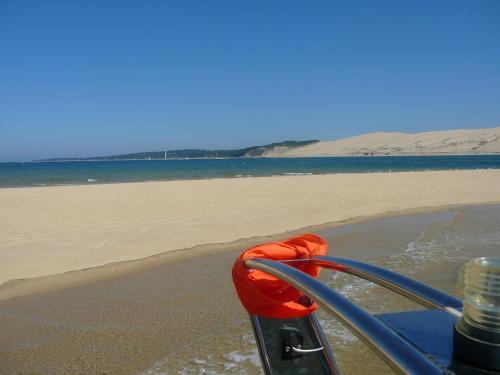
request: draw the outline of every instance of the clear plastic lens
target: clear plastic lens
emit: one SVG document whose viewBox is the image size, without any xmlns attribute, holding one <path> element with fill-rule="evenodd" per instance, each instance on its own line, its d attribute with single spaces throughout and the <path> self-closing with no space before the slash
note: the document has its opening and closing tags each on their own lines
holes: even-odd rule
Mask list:
<svg viewBox="0 0 500 375">
<path fill-rule="evenodd" d="M 483 257 L 471 260 L 467 263 L 465 271 L 465 287 L 464 318 L 468 323 L 480 328 L 490 331 L 500 331 L 500 257 L 490 258 Z"/>
</svg>

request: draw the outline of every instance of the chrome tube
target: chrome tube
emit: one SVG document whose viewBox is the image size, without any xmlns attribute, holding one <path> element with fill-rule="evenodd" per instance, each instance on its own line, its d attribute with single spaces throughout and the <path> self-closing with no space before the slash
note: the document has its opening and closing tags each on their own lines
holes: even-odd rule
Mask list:
<svg viewBox="0 0 500 375">
<path fill-rule="evenodd" d="M 317 256 L 309 259 L 310 264 L 350 274 L 370 281 L 380 285 L 428 308 L 443 310 L 460 318 L 461 312 L 456 309 L 462 308 L 462 301 L 439 290 L 400 274 L 380 267 L 354 260 L 336 257 L 324 256 Z"/>
<path fill-rule="evenodd" d="M 444 373 L 441 369 L 435 365 L 427 358 L 394 332 L 371 315 L 351 302 L 340 294 L 314 278 L 296 268 L 283 263 L 265 259 L 255 259 L 246 260 L 246 266 L 266 272 L 284 281 L 299 290 L 338 319 L 344 325 L 363 341 L 397 373 L 410 375 L 425 374 L 431 375 Z"/>
<path fill-rule="evenodd" d="M 265 375 L 272 375 L 272 371 L 268 355 L 264 348 L 265 348 L 265 342 L 258 318 L 258 317 L 250 314 L 250 319 L 255 339 L 256 339 L 259 352 L 259 357 L 260 357 L 264 372 Z"/>
<path fill-rule="evenodd" d="M 332 372 L 332 375 L 340 375 L 340 371 L 337 365 L 334 354 L 328 341 L 322 329 L 318 319 L 315 313 L 311 313 L 309 316 L 310 321 L 313 328 L 318 339 L 320 344 L 323 346 L 326 360 L 328 363 L 328 365 Z"/>
</svg>

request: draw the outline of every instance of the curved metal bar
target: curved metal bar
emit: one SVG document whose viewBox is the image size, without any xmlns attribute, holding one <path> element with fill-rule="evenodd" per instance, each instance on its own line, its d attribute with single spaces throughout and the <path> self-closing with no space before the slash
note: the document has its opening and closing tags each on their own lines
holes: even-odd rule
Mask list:
<svg viewBox="0 0 500 375">
<path fill-rule="evenodd" d="M 371 315 L 354 304 L 340 294 L 314 278 L 298 269 L 283 263 L 265 259 L 251 259 L 246 261 L 246 266 L 266 272 L 284 281 L 302 292 L 332 314 L 343 324 L 364 342 L 392 368 L 396 373 L 409 375 L 424 374 L 432 375 L 443 374 L 442 370 L 431 362 L 427 358 L 394 332 Z"/>
<path fill-rule="evenodd" d="M 439 290 L 400 274 L 380 267 L 354 260 L 336 257 L 324 256 L 317 256 L 309 259 L 310 264 L 354 275 L 380 285 L 414 301 L 428 308 L 444 310 L 456 316 L 460 316 L 461 312 L 455 309 L 462 308 L 462 301 Z"/>
</svg>

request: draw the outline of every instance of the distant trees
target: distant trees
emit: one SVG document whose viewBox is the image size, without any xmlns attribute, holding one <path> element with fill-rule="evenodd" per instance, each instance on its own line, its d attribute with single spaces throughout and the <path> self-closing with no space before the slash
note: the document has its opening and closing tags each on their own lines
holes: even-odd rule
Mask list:
<svg viewBox="0 0 500 375">
<path fill-rule="evenodd" d="M 250 157 L 259 157 L 276 147 L 295 148 L 319 142 L 318 140 L 305 140 L 303 141 L 287 141 L 259 146 L 254 146 L 242 149 L 224 150 L 214 150 L 192 149 L 162 151 L 144 152 L 97 157 L 83 158 L 68 158 L 46 159 L 40 161 L 85 160 L 117 160 L 152 159 L 176 159 L 199 158 L 227 158 Z"/>
</svg>

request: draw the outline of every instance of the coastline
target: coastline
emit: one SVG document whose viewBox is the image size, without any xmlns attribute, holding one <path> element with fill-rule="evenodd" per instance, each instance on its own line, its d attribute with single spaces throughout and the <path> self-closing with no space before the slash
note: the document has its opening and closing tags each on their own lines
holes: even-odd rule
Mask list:
<svg viewBox="0 0 500 375">
<path fill-rule="evenodd" d="M 265 236 L 257 236 L 249 238 L 241 238 L 230 242 L 202 244 L 188 248 L 172 250 L 137 259 L 113 262 L 102 265 L 35 277 L 9 280 L 0 285 L 0 301 L 7 300 L 11 298 L 48 293 L 92 283 L 96 283 L 129 275 L 153 267 L 166 265 L 180 261 L 187 261 L 194 258 L 222 253 L 229 250 L 239 249 L 244 250 L 252 246 L 267 242 L 280 241 L 287 238 L 305 233 L 329 230 L 339 227 L 383 219 L 422 214 L 437 213 L 450 210 L 454 208 L 485 206 L 500 204 L 500 201 L 475 203 L 470 205 L 454 204 L 429 207 L 422 207 L 355 217 L 340 221 L 329 222 Z"/>
<path fill-rule="evenodd" d="M 358 173 L 386 173 L 410 171 L 439 171 L 500 169 L 500 155 L 476 154 L 474 155 L 445 155 L 423 156 L 414 155 L 364 156 L 302 157 L 271 158 L 267 157 L 251 158 L 203 159 L 112 160 L 99 163 L 85 161 L 71 162 L 54 162 L 0 163 L 0 189 L 54 186 L 83 186 L 124 183 L 181 181 L 185 180 L 200 181 L 215 179 L 247 178 L 252 177 L 272 177 L 294 175 L 338 175 Z"/>
<path fill-rule="evenodd" d="M 58 187 L 81 187 L 92 186 L 111 185 L 157 183 L 161 183 L 185 181 L 204 181 L 221 180 L 244 179 L 272 178 L 302 176 L 322 176 L 358 174 L 362 175 L 367 174 L 386 174 L 412 172 L 442 172 L 465 171 L 483 171 L 500 170 L 500 168 L 473 168 L 469 169 L 436 169 L 414 170 L 403 171 L 381 170 L 376 171 L 336 172 L 321 173 L 305 172 L 284 172 L 280 174 L 266 175 L 237 175 L 225 177 L 211 177 L 201 178 L 197 177 L 177 179 L 168 179 L 162 180 L 154 179 L 123 181 L 103 181 L 95 180 L 84 182 L 49 184 L 27 185 L 0 185 L 0 191 L 6 189 L 30 189 Z M 348 158 L 354 158 L 358 157 L 362 158 L 379 157 L 380 155 L 375 156 L 353 155 Z M 417 155 L 393 155 L 400 157 L 409 156 L 409 157 Z M 292 159 L 296 157 L 287 157 L 281 159 Z M 336 158 L 337 156 L 333 156 L 330 158 Z M 456 157 L 461 155 L 452 155 Z M 135 160 L 139 162 L 144 160 Z M 210 160 L 208 159 L 199 159 L 202 160 Z M 344 156 L 338 156 L 340 158 Z"/>
<path fill-rule="evenodd" d="M 0 299 L 4 299 L 107 278 L 151 266 L 156 263 L 220 251 L 239 243 L 241 248 L 292 234 L 387 216 L 447 209 L 454 206 L 500 203 L 500 170 L 468 170 L 462 171 L 398 172 L 387 173 L 260 177 L 240 179 L 224 179 L 126 183 L 122 184 L 4 189 L 0 191 L 0 206 L 5 214 L 0 227 Z"/>
<path fill-rule="evenodd" d="M 6 163 L 56 163 L 79 162 L 104 162 L 137 161 L 158 161 L 181 160 L 222 160 L 235 159 L 239 160 L 264 158 L 269 159 L 280 159 L 312 157 L 320 158 L 325 157 L 331 157 L 335 158 L 339 157 L 368 157 L 413 156 L 484 156 L 491 156 L 500 155 L 500 152 L 448 152 L 423 153 L 411 152 L 405 153 L 374 154 L 364 154 L 360 153 L 352 154 L 337 154 L 329 156 L 266 156 L 268 155 L 256 156 L 228 157 L 204 157 L 168 158 L 166 159 L 162 158 L 148 159 L 144 158 L 120 159 L 70 159 L 50 160 L 32 160 L 23 162 L 21 161 L 3 162 Z"/>
</svg>

